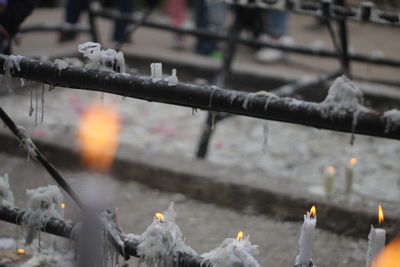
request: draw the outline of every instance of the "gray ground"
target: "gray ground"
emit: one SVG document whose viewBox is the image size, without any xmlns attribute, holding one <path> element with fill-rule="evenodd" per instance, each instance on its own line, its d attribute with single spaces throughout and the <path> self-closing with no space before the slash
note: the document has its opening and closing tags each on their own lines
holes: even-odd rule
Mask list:
<svg viewBox="0 0 400 267">
<path fill-rule="evenodd" d="M 291 266 L 294 258 L 297 253 L 297 241 L 301 224 L 272 220 L 265 216 L 251 216 L 231 210 L 220 208 L 210 204 L 205 204 L 188 199 L 179 194 L 169 194 L 150 189 L 134 182 L 120 182 L 105 175 L 99 175 L 82 172 L 74 173 L 62 171 L 64 175 L 73 183 L 95 180 L 100 188 L 106 189 L 112 202 L 120 208 L 123 227 L 126 232 L 142 233 L 151 222 L 155 212 L 164 211 L 171 201 L 175 201 L 178 217 L 177 221 L 183 232 L 188 244 L 201 254 L 217 246 L 224 238 L 236 236 L 237 232 L 241 230 L 250 235 L 252 242 L 259 245 L 260 254 L 257 258 L 262 266 Z M 315 238 L 313 258 L 319 266 L 330 267 L 347 265 L 352 267 L 363 266 L 366 249 L 366 241 L 362 240 L 339 236 L 322 230 L 318 230 Z M 24 192 L 27 189 L 53 183 L 50 177 L 41 168 L 32 162 L 26 162 L 26 160 L 5 154 L 0 154 L 0 173 L 8 172 L 10 176 L 13 190 L 19 206 L 24 207 L 26 199 Z M 0 223 L 0 236 L 14 236 L 15 228 L 4 223 Z M 67 201 L 66 217 L 68 218 L 73 209 L 70 201 Z"/>
</svg>

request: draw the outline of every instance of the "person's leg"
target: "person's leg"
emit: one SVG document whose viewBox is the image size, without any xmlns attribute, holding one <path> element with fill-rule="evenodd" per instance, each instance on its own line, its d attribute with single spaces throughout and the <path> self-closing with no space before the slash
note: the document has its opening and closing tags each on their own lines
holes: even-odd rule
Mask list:
<svg viewBox="0 0 400 267">
<path fill-rule="evenodd" d="M 128 36 L 126 36 L 126 32 L 127 24 L 125 23 L 119 22 L 115 22 L 113 37 L 113 40 L 119 42 L 123 42 L 127 41 Z M 115 3 L 115 8 L 119 10 L 122 14 L 132 14 L 133 11 L 135 7 L 135 0 L 116 0 Z"/>
<path fill-rule="evenodd" d="M 65 20 L 67 23 L 76 24 L 79 20 L 80 15 L 82 10 L 86 8 L 87 6 L 86 1 L 78 0 L 68 0 L 66 4 L 65 13 Z"/>
<path fill-rule="evenodd" d="M 278 10 L 270 9 L 266 11 L 266 32 L 274 39 L 278 39 L 282 36 L 286 35 L 287 34 L 288 24 L 288 19 L 289 17 L 287 12 L 285 12 Z"/>
<path fill-rule="evenodd" d="M 265 20 L 265 31 L 272 40 L 278 40 L 285 41 L 280 38 L 287 34 L 288 26 L 288 13 L 279 10 L 267 9 L 265 15 L 266 15 Z M 256 54 L 256 59 L 263 63 L 269 63 L 280 60 L 285 59 L 287 55 L 283 51 L 274 49 L 266 48 L 261 48 Z"/>
<path fill-rule="evenodd" d="M 196 10 L 196 22 L 197 28 L 207 30 L 215 31 L 219 31 L 222 27 L 225 21 L 227 10 L 226 4 L 222 2 L 213 2 L 199 1 Z M 208 55 L 217 50 L 217 41 L 212 39 L 204 38 L 199 37 L 197 42 L 196 51 L 200 54 Z"/>
</svg>

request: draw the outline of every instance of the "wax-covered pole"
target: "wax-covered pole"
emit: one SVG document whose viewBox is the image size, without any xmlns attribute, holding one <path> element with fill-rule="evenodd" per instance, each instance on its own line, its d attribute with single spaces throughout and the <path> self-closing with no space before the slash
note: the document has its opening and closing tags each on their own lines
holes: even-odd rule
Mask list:
<svg viewBox="0 0 400 267">
<path fill-rule="evenodd" d="M 311 254 L 317 219 L 316 216 L 316 206 L 314 205 L 304 216 L 304 222 L 302 226 L 300 235 L 299 240 L 299 253 L 295 260 L 295 267 L 308 267 L 312 266 L 316 267 L 312 260 Z"/>
<path fill-rule="evenodd" d="M 368 237 L 369 241 L 368 242 L 368 246 L 366 262 L 366 267 L 370 267 L 374 259 L 378 254 L 381 250 L 382 251 L 385 246 L 386 232 L 383 228 L 375 228 L 371 224 L 371 229 Z M 379 203 L 378 210 L 378 218 L 380 227 L 384 220 L 384 216 L 382 207 Z"/>
</svg>

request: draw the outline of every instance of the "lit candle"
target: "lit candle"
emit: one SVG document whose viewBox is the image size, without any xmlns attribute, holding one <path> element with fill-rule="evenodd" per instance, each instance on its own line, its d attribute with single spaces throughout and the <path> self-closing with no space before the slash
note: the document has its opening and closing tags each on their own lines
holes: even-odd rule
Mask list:
<svg viewBox="0 0 400 267">
<path fill-rule="evenodd" d="M 311 258 L 311 253 L 316 225 L 317 220 L 316 215 L 316 207 L 312 206 L 311 210 L 304 215 L 304 223 L 303 223 L 299 239 L 299 253 L 295 260 L 295 266 L 314 266 L 313 262 Z"/>
<path fill-rule="evenodd" d="M 333 166 L 329 166 L 326 170 L 324 174 L 324 187 L 326 195 L 328 196 L 332 193 L 333 189 L 333 185 L 335 174 L 335 169 Z"/>
<path fill-rule="evenodd" d="M 138 238 L 140 241 L 137 247 L 137 251 L 139 258 L 139 266 L 142 262 L 146 262 L 146 266 L 174 266 L 176 257 L 180 253 L 184 253 L 192 255 L 196 255 L 196 252 L 191 248 L 185 244 L 183 235 L 179 227 L 175 222 L 175 218 L 176 214 L 172 202 L 167 211 L 163 214 L 159 212 L 155 214 L 153 221 L 147 228 L 145 232 Z M 133 237 L 137 240 L 137 235 Z"/>
<path fill-rule="evenodd" d="M 380 251 L 384 248 L 385 244 L 385 240 L 386 232 L 384 229 L 380 228 L 374 228 L 371 224 L 371 229 L 368 238 L 369 239 L 368 246 L 366 264 L 367 267 L 371 266 L 372 263 L 374 259 Z M 383 222 L 384 218 L 383 210 L 380 204 L 378 207 L 378 215 L 379 224 L 380 226 Z"/>
<path fill-rule="evenodd" d="M 353 177 L 354 167 L 357 162 L 357 158 L 351 158 L 349 161 L 349 162 L 346 167 L 346 177 L 345 190 L 345 194 L 348 195 L 352 192 Z"/>
<path fill-rule="evenodd" d="M 254 257 L 259 253 L 257 245 L 253 245 L 250 241 L 248 236 L 244 238 L 244 234 L 241 230 L 237 235 L 237 238 L 227 238 L 216 248 L 207 253 L 200 255 L 205 259 L 211 262 L 213 266 L 226 267 L 236 266 L 239 267 L 261 267 L 257 261 Z"/>
</svg>

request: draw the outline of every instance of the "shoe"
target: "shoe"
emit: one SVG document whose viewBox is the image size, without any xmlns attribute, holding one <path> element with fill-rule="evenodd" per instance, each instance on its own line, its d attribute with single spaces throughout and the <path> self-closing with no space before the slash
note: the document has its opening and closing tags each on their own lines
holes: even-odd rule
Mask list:
<svg viewBox="0 0 400 267">
<path fill-rule="evenodd" d="M 274 49 L 266 48 L 262 48 L 264 49 L 260 49 L 256 54 L 256 60 L 262 63 L 272 63 L 277 61 L 284 60 L 286 57 L 286 53 L 285 53 L 282 51 Z"/>
</svg>

